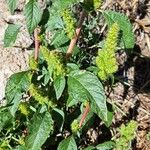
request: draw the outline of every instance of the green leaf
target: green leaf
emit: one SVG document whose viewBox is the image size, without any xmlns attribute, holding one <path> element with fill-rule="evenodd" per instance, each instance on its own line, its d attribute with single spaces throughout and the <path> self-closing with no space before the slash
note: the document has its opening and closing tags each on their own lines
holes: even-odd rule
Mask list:
<svg viewBox="0 0 150 150">
<path fill-rule="evenodd" d="M 77 64 L 73 63 L 67 63 L 67 68 L 68 72 L 74 71 L 75 70 L 79 70 L 79 66 Z"/>
<path fill-rule="evenodd" d="M 77 146 L 73 136 L 69 137 L 60 142 L 58 147 L 57 150 L 77 150 Z"/>
<path fill-rule="evenodd" d="M 120 27 L 120 28 L 122 32 L 121 35 L 122 33 L 121 38 L 121 46 L 122 46 L 126 49 L 133 49 L 133 48 L 135 44 L 135 37 L 133 32 L 132 31 L 132 26 L 128 18 L 128 17 L 123 14 L 117 12 L 111 11 L 104 11 L 103 14 L 109 26 L 109 27 L 115 22 L 117 22 Z"/>
<path fill-rule="evenodd" d="M 7 3 L 11 12 L 11 14 L 13 14 L 15 9 L 16 9 L 16 6 L 17 0 L 7 0 Z"/>
<path fill-rule="evenodd" d="M 25 141 L 25 145 L 28 150 L 39 150 L 49 136 L 49 134 L 51 134 L 53 130 L 53 121 L 51 116 L 49 112 L 44 112 L 46 113 L 40 114 L 41 113 L 35 114 L 35 115 L 32 120 L 32 121 L 29 126 L 28 128 L 29 132 L 29 134 L 26 138 Z"/>
<path fill-rule="evenodd" d="M 55 15 L 51 14 L 51 16 L 46 25 L 46 29 L 47 31 L 51 31 L 57 29 L 63 29 L 64 28 L 64 24 L 62 19 L 59 15 L 58 17 L 58 14 L 54 14 Z M 56 13 L 56 11 L 54 12 Z"/>
<path fill-rule="evenodd" d="M 62 130 L 64 123 L 64 119 L 65 115 L 63 111 L 59 109 L 55 108 L 52 110 L 52 117 L 53 117 L 55 122 L 56 122 L 57 127 L 58 127 L 60 132 L 62 132 Z"/>
<path fill-rule="evenodd" d="M 105 142 L 96 146 L 96 149 L 99 150 L 110 150 L 114 148 L 115 147 L 115 143 L 111 141 L 107 141 L 109 142 Z"/>
<path fill-rule="evenodd" d="M 0 111 L 0 131 L 5 127 L 12 123 L 13 119 L 13 117 L 8 109 L 7 109 Z"/>
<path fill-rule="evenodd" d="M 19 25 L 9 24 L 6 30 L 5 29 L 4 42 L 4 46 L 7 47 L 8 47 L 15 43 L 17 36 L 21 27 L 21 25 Z"/>
<path fill-rule="evenodd" d="M 60 98 L 64 90 L 66 82 L 65 81 L 65 77 L 63 76 L 58 76 L 54 81 L 54 87 L 56 95 L 57 100 Z"/>
<path fill-rule="evenodd" d="M 105 93 L 103 87 L 101 83 L 95 75 L 89 72 L 85 71 L 74 71 L 70 73 L 68 79 L 68 88 L 69 96 L 68 107 L 69 107 L 78 103 L 79 102 L 84 102 L 85 100 L 89 100 L 91 105 L 91 110 L 95 113 L 105 122 L 109 121 L 108 120 L 107 115 L 108 111 L 107 110 Z"/>
<path fill-rule="evenodd" d="M 30 84 L 29 72 L 27 71 L 23 71 L 25 72 L 20 72 L 12 75 L 9 79 L 6 85 L 5 93 L 7 102 L 8 104 L 12 103 L 12 106 L 9 107 L 10 109 L 11 114 L 14 116 L 15 112 L 16 112 L 19 105 L 20 101 L 22 97 L 23 92 L 27 91 Z"/>
<path fill-rule="evenodd" d="M 111 104 L 107 103 L 107 107 L 108 113 L 107 112 L 108 119 L 105 123 L 105 124 L 108 128 L 112 123 L 113 117 L 114 112 Z"/>
<path fill-rule="evenodd" d="M 57 31 L 54 36 L 51 42 L 51 45 L 54 45 L 55 48 L 57 48 L 66 43 L 69 41 L 69 38 L 67 37 L 65 32 L 63 31 Z"/>
<path fill-rule="evenodd" d="M 38 25 L 41 20 L 42 14 L 42 12 L 37 2 L 35 1 L 37 0 L 28 0 L 30 1 L 26 4 L 24 12 L 26 18 L 26 22 L 29 33 L 31 34 Z"/>
<path fill-rule="evenodd" d="M 79 0 L 62 0 L 64 1 L 60 0 L 53 0 L 53 6 L 56 10 L 57 8 L 57 11 L 61 12 L 63 10 L 69 7 L 77 2 L 79 2 Z"/>
<path fill-rule="evenodd" d="M 95 150 L 97 149 L 93 146 L 90 146 L 84 149 L 85 150 Z"/>
<path fill-rule="evenodd" d="M 25 146 L 24 145 L 20 145 L 18 146 L 13 150 L 27 150 Z"/>
</svg>

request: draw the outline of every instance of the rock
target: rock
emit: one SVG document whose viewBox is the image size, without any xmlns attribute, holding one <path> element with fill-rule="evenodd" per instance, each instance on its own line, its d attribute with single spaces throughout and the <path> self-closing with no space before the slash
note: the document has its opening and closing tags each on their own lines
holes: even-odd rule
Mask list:
<svg viewBox="0 0 150 150">
<path fill-rule="evenodd" d="M 3 100 L 3 99 L 5 95 L 5 89 L 6 83 L 9 77 L 13 74 L 17 72 L 23 71 L 28 69 L 28 58 L 31 51 L 27 51 L 26 48 L 30 48 L 29 47 L 33 42 L 27 30 L 25 23 L 25 17 L 24 17 L 22 12 L 19 14 L 11 15 L 8 8 L 6 1 L 7 0 L 0 0 L 0 8 L 4 8 L 1 10 L 0 11 L 0 59 L 1 57 L 0 62 L 0 101 Z M 7 22 L 15 24 L 21 24 L 22 26 L 19 33 L 17 37 L 17 39 L 13 47 L 8 48 L 4 48 L 4 44 L 3 41 L 5 30 L 7 27 Z M 18 1 L 21 3 L 21 0 Z"/>
</svg>

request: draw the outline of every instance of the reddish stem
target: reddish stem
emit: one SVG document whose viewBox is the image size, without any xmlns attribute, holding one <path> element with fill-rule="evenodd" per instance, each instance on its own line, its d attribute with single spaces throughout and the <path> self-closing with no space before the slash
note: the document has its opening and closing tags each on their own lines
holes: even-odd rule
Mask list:
<svg viewBox="0 0 150 150">
<path fill-rule="evenodd" d="M 34 31 L 35 47 L 34 56 L 35 61 L 38 62 L 39 51 L 40 43 L 40 42 L 38 38 L 39 30 L 36 28 Z"/>
<path fill-rule="evenodd" d="M 70 58 L 73 52 L 73 49 L 79 37 L 81 31 L 82 25 L 84 21 L 85 17 L 85 12 L 84 9 L 81 13 L 79 21 L 78 26 L 76 30 L 76 34 L 75 35 L 71 41 L 66 54 L 66 59 Z"/>
<path fill-rule="evenodd" d="M 90 110 L 90 106 L 89 103 L 87 104 L 81 119 L 79 123 L 79 127 L 81 128 L 84 121 L 87 115 Z"/>
</svg>

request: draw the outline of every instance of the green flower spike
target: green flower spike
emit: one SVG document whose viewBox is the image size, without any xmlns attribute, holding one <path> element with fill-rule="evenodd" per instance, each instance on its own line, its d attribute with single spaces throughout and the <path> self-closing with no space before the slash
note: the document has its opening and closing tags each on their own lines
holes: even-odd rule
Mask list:
<svg viewBox="0 0 150 150">
<path fill-rule="evenodd" d="M 98 56 L 96 58 L 96 64 L 99 69 L 98 75 L 101 80 L 105 80 L 114 73 L 118 70 L 117 62 L 115 57 L 115 53 L 117 46 L 119 30 L 119 27 L 117 23 L 114 23 L 111 27 L 108 33 L 104 47 L 102 49 L 98 51 Z"/>
<path fill-rule="evenodd" d="M 74 134 L 75 133 L 79 130 L 79 124 L 78 120 L 75 119 L 72 123 L 71 126 L 71 130 Z"/>
<path fill-rule="evenodd" d="M 50 74 L 51 77 L 52 75 L 53 79 L 56 79 L 59 75 L 64 76 L 65 76 L 66 71 L 66 67 L 64 61 L 64 57 L 62 53 L 57 51 L 50 51 L 46 48 L 45 47 L 41 47 L 41 49 L 40 49 L 43 56 L 48 65 L 48 70 Z"/>
<path fill-rule="evenodd" d="M 22 102 L 21 104 L 20 102 L 19 109 L 19 110 L 23 115 L 28 116 L 30 113 L 28 104 L 24 102 Z"/>
<path fill-rule="evenodd" d="M 73 17 L 71 16 L 71 12 L 67 9 L 66 9 L 62 12 L 62 16 L 66 27 L 66 31 L 68 38 L 72 39 L 75 33 L 75 21 Z"/>
<path fill-rule="evenodd" d="M 29 91 L 32 97 L 34 97 L 35 100 L 39 102 L 39 104 L 43 105 L 44 104 L 46 103 L 47 104 L 49 100 L 47 96 L 44 96 L 44 95 L 40 89 L 37 88 L 39 87 L 37 87 L 33 84 L 31 84 L 29 88 Z"/>
</svg>

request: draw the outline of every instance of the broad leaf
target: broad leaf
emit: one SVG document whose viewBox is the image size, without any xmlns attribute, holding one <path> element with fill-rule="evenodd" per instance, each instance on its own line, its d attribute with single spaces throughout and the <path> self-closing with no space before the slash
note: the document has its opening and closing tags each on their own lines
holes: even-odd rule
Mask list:
<svg viewBox="0 0 150 150">
<path fill-rule="evenodd" d="M 8 104 L 12 104 L 13 105 L 9 107 L 10 109 L 11 114 L 14 115 L 17 110 L 18 107 L 21 99 L 22 97 L 23 92 L 27 91 L 28 88 L 30 84 L 30 80 L 29 73 L 28 71 L 23 71 L 25 72 L 20 72 L 12 75 L 9 79 L 6 85 L 5 93 L 7 102 Z"/>
<path fill-rule="evenodd" d="M 101 83 L 95 75 L 89 72 L 85 71 L 74 71 L 70 73 L 68 79 L 68 87 L 69 97 L 68 106 L 71 106 L 76 104 L 79 102 L 84 102 L 85 100 L 89 100 L 91 105 L 91 110 L 95 113 L 105 122 L 109 121 L 108 120 L 107 115 L 108 111 L 107 110 L 105 93 L 103 87 Z"/>
<path fill-rule="evenodd" d="M 58 76 L 54 81 L 54 87 L 56 95 L 57 100 L 60 98 L 64 90 L 66 82 L 65 81 L 65 77 L 63 76 Z"/>
<path fill-rule="evenodd" d="M 42 12 L 36 0 L 28 0 L 30 1 L 26 4 L 24 12 L 26 18 L 26 22 L 29 33 L 31 34 L 37 26 L 41 20 L 42 14 Z"/>
<path fill-rule="evenodd" d="M 26 138 L 25 142 L 25 146 L 27 150 L 39 150 L 49 136 L 49 134 L 51 134 L 53 130 L 53 121 L 51 116 L 49 112 L 46 112 L 42 114 L 39 113 L 34 115 L 33 119 L 28 128 L 29 132 L 29 134 Z"/>
<path fill-rule="evenodd" d="M 11 12 L 11 14 L 13 14 L 15 9 L 16 9 L 16 6 L 17 0 L 7 0 L 7 3 Z"/>
<path fill-rule="evenodd" d="M 64 121 L 65 117 L 64 119 L 65 115 L 64 112 L 62 110 L 55 108 L 52 110 L 52 117 L 53 117 L 55 122 L 56 122 L 57 127 L 58 127 L 60 132 L 62 132 L 62 130 L 64 123 Z"/>
<path fill-rule="evenodd" d="M 16 40 L 18 34 L 21 27 L 21 25 L 19 25 L 9 24 L 6 30 L 5 29 L 4 42 L 4 46 L 7 47 L 12 46 L 12 44 L 14 44 Z"/>
<path fill-rule="evenodd" d="M 0 131 L 6 126 L 7 126 L 12 123 L 13 119 L 13 117 L 10 112 L 10 111 L 6 109 L 7 110 L 1 110 L 0 113 Z"/>
<path fill-rule="evenodd" d="M 77 150 L 77 146 L 75 141 L 72 135 L 71 137 L 69 137 L 60 142 L 59 146 L 58 146 L 57 150 Z"/>
<path fill-rule="evenodd" d="M 111 141 L 107 141 L 109 142 L 105 142 L 96 146 L 96 149 L 99 150 L 111 150 L 115 147 L 115 143 Z"/>
<path fill-rule="evenodd" d="M 117 12 L 111 11 L 104 11 L 103 14 L 109 26 L 110 26 L 115 22 L 117 22 L 119 25 L 122 32 L 121 35 L 122 33 L 121 38 L 121 43 L 124 48 L 128 50 L 129 49 L 133 49 L 133 48 L 135 44 L 135 40 L 134 33 L 132 31 L 132 26 L 128 18 L 128 17 L 123 14 Z"/>
</svg>

